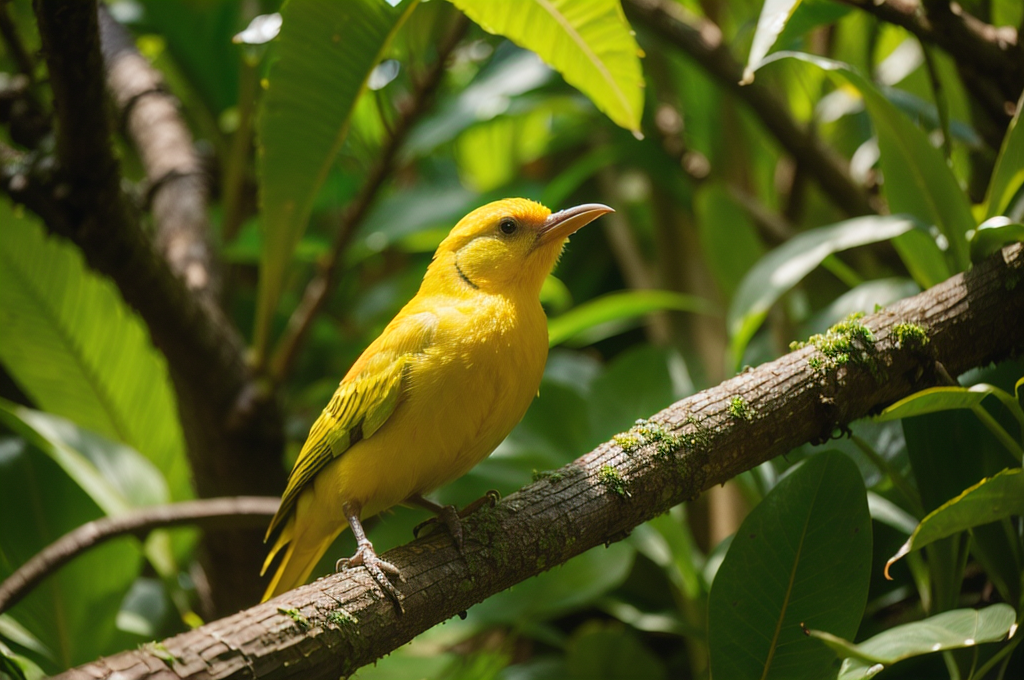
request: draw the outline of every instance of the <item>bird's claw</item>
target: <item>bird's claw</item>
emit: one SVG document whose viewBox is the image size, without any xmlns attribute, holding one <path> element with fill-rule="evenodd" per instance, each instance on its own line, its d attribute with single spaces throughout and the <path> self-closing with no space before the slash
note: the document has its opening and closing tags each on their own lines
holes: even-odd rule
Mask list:
<svg viewBox="0 0 1024 680">
<path fill-rule="evenodd" d="M 350 558 L 341 558 L 336 563 L 336 573 L 353 567 L 364 566 L 377 584 L 392 601 L 400 614 L 404 614 L 404 607 L 401 601 L 402 597 L 400 593 L 387 576 L 395 576 L 401 582 L 405 582 L 405 578 L 397 567 L 389 562 L 378 557 L 370 543 L 368 542 L 359 545 L 354 555 Z"/>
<path fill-rule="evenodd" d="M 437 515 L 420 523 L 413 528 L 414 537 L 418 538 L 423 529 L 441 524 L 446 527 L 459 551 L 463 551 L 463 533 L 461 520 L 469 516 L 484 506 L 493 507 L 500 499 L 500 493 L 495 490 L 488 490 L 485 495 L 469 504 L 460 511 L 453 505 L 443 506 L 441 511 Z"/>
</svg>

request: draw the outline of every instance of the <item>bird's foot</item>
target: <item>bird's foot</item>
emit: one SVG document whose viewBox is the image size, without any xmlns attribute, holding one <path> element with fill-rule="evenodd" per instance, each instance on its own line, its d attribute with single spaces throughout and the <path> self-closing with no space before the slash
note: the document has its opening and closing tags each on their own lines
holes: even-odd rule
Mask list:
<svg viewBox="0 0 1024 680">
<path fill-rule="evenodd" d="M 484 506 L 493 507 L 500 498 L 500 494 L 495 490 L 489 490 L 480 498 L 467 505 L 460 511 L 453 505 L 442 506 L 437 512 L 437 516 L 426 520 L 417 525 L 413 530 L 414 537 L 418 538 L 421 532 L 428 527 L 432 529 L 441 524 L 445 526 L 459 551 L 463 551 L 463 533 L 461 520 L 472 514 Z"/>
<path fill-rule="evenodd" d="M 369 541 L 360 542 L 354 555 L 350 558 L 339 559 L 336 564 L 336 571 L 340 572 L 353 567 L 364 566 L 375 582 L 393 602 L 399 614 L 404 614 L 404 607 L 401 601 L 402 597 L 400 593 L 388 578 L 389 575 L 397 577 L 400 582 L 406 581 L 398 568 L 389 562 L 378 557 Z"/>
</svg>

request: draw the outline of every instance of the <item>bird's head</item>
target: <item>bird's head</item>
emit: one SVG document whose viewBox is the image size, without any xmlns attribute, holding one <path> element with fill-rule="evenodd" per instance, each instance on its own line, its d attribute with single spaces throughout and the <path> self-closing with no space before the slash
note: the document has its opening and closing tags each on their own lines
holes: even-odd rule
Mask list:
<svg viewBox="0 0 1024 680">
<path fill-rule="evenodd" d="M 599 216 L 614 211 L 609 207 L 598 204 L 587 204 L 554 213 L 544 206 L 533 201 L 518 198 L 496 201 L 476 209 L 461 220 L 439 246 L 428 274 L 428 280 L 433 277 L 470 290 L 474 288 L 494 293 L 538 295 L 544 280 L 553 268 L 570 235 Z"/>
</svg>

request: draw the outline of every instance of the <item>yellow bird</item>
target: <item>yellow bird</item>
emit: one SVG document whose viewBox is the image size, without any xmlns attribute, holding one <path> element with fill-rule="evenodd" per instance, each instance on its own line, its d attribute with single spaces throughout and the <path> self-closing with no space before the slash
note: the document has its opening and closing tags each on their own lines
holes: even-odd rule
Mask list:
<svg viewBox="0 0 1024 680">
<path fill-rule="evenodd" d="M 612 209 L 601 204 L 587 204 L 552 214 L 546 207 L 526 199 L 506 199 L 483 206 L 463 218 L 438 247 L 418 292 L 353 364 L 310 432 L 291 473 L 280 507 L 268 528 L 266 541 L 279 531 L 261 575 L 281 550 L 287 547 L 263 601 L 302 584 L 347 522 L 357 540 L 357 549 L 347 566 L 364 566 L 401 610 L 400 596 L 386 575 L 398 576 L 398 569 L 377 556 L 360 522 L 400 503 L 423 506 L 437 513 L 461 544 L 456 511 L 424 499 L 423 495 L 463 475 L 494 450 L 520 420 L 538 390 L 548 351 L 547 323 L 539 299 L 541 285 L 556 263 L 570 234 Z"/>
</svg>

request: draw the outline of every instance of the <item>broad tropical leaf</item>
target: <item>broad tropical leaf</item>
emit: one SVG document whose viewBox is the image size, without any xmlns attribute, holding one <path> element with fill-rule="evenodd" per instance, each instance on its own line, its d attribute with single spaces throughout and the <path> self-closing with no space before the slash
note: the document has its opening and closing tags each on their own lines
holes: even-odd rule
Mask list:
<svg viewBox="0 0 1024 680">
<path fill-rule="evenodd" d="M 258 125 L 263 241 L 254 343 L 259 356 L 266 352 L 270 327 L 293 253 L 305 229 L 315 197 L 347 133 L 352 113 L 371 73 L 387 49 L 395 32 L 417 4 L 417 0 L 407 0 L 402 7 L 392 7 L 380 0 L 305 0 L 286 4 L 282 10 L 283 25 L 275 46 L 277 58 L 270 70 L 268 87 Z"/>
<path fill-rule="evenodd" d="M 596 106 L 617 124 L 630 130 L 638 131 L 642 112 L 644 82 L 639 60 L 641 52 L 633 37 L 618 0 L 450 0 L 486 31 L 504 36 L 519 45 L 535 52 L 547 63 L 560 72 L 567 82 L 586 94 Z"/>
<path fill-rule="evenodd" d="M 825 677 L 834 659 L 829 651 L 804 635 L 802 626 L 836 631 L 841 638 L 855 635 L 867 600 L 872 540 L 868 506 L 860 472 L 850 458 L 833 450 L 814 455 L 776 485 L 740 526 L 711 587 L 708 609 L 708 641 L 712 677 L 798 680 Z"/>
<path fill-rule="evenodd" d="M 140 638 L 127 636 L 116 629 L 115 621 L 122 599 L 139 572 L 142 555 L 138 541 L 132 537 L 122 537 L 105 543 L 85 553 L 49 576 L 11 609 L 10 614 L 54 654 L 52 661 L 42 657 L 37 659 L 47 673 L 52 673 L 141 642 Z M 47 456 L 16 438 L 0 439 L 0 561 L 0 580 L 56 539 L 84 522 L 99 518 L 104 513 L 71 477 Z"/>
<path fill-rule="evenodd" d="M 68 419 L 85 428 L 132 447 L 155 464 L 165 477 L 173 500 L 192 497 L 189 468 L 165 359 L 152 347 L 145 327 L 125 304 L 111 282 L 87 270 L 78 251 L 64 242 L 47 238 L 36 221 L 14 215 L 7 204 L 0 201 L 0 235 L 5 246 L 0 251 L 0 323 L 6 331 L 0 346 L 0 362 L 41 409 Z"/>
</svg>

